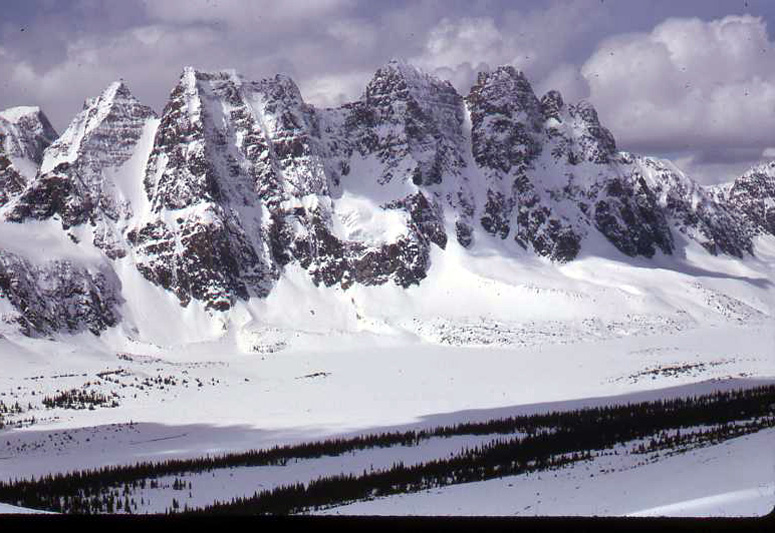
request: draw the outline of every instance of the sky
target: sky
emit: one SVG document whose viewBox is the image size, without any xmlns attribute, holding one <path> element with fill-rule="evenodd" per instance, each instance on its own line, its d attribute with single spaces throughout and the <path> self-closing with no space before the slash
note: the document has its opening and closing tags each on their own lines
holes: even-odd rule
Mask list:
<svg viewBox="0 0 775 533">
<path fill-rule="evenodd" d="M 61 133 L 86 99 L 99 93 L 111 82 L 122 78 L 139 99 L 160 112 L 184 65 L 206 70 L 234 68 L 247 78 L 256 80 L 282 72 L 293 77 L 308 102 L 319 106 L 335 105 L 358 98 L 375 71 L 392 58 L 399 58 L 452 83 L 465 96 L 478 72 L 507 64 L 524 71 L 539 97 L 548 89 L 559 89 L 567 103 L 587 98 L 596 108 L 602 123 L 612 131 L 620 149 L 670 158 L 700 182 L 715 183 L 733 179 L 757 161 L 775 158 L 775 0 L 282 0 L 0 0 L 0 109 L 20 105 L 39 105 Z"/>
</svg>

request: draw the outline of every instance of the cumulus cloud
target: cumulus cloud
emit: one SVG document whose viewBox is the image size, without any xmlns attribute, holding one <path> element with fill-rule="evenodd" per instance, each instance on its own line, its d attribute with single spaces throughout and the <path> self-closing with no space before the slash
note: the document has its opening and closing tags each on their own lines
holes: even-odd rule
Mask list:
<svg viewBox="0 0 775 533">
<path fill-rule="evenodd" d="M 374 73 L 370 71 L 363 71 L 343 74 L 326 76 L 319 76 L 301 81 L 299 87 L 306 101 L 310 101 L 321 107 L 334 107 L 353 100 L 361 95 L 368 82 Z"/>
<path fill-rule="evenodd" d="M 523 71 L 535 85 L 559 90 L 573 99 L 578 95 L 585 96 L 588 91 L 585 79 L 565 62 L 570 50 L 579 40 L 588 35 L 605 16 L 592 1 L 583 0 L 571 1 L 556 1 L 541 8 L 528 11 L 517 9 L 506 10 L 499 16 L 444 18 L 430 30 L 423 51 L 411 58 L 412 62 L 451 82 L 463 93 L 467 92 L 479 72 L 501 65 L 511 65 Z"/>
<path fill-rule="evenodd" d="M 590 98 L 596 105 L 602 120 L 614 131 L 620 144 L 643 151 L 686 149 L 717 153 L 729 162 L 735 160 L 730 150 L 747 149 L 760 153 L 773 142 L 772 126 L 775 122 L 775 79 L 774 48 L 762 19 L 750 16 L 728 16 L 721 19 L 707 22 L 697 19 L 668 19 L 648 33 L 621 35 L 605 40 L 580 70 L 590 86 Z"/>
<path fill-rule="evenodd" d="M 476 61 L 496 60 L 505 58 L 504 49 L 506 45 L 504 37 L 492 18 L 488 17 L 480 18 L 463 18 L 455 21 L 445 18 L 429 32 L 424 54 L 416 58 L 417 62 L 432 67 L 453 68 Z"/>
<path fill-rule="evenodd" d="M 560 65 L 553 70 L 535 86 L 537 94 L 544 94 L 548 91 L 553 89 L 558 90 L 562 93 L 564 100 L 568 102 L 576 102 L 589 97 L 590 91 L 589 85 L 577 66 L 567 63 Z"/>
<path fill-rule="evenodd" d="M 183 66 L 187 65 L 189 50 L 205 49 L 217 59 L 224 61 L 228 54 L 214 47 L 218 41 L 217 33 L 206 28 L 170 28 L 159 26 L 149 26 L 129 29 L 118 33 L 114 36 L 88 36 L 74 40 L 66 46 L 64 59 L 50 68 L 37 68 L 18 58 L 11 58 L 9 89 L 20 93 L 19 102 L 40 104 L 59 130 L 63 130 L 86 98 L 97 94 L 112 81 L 123 79 L 127 81 L 135 94 L 142 100 L 153 102 L 158 108 L 172 87 Z"/>
</svg>

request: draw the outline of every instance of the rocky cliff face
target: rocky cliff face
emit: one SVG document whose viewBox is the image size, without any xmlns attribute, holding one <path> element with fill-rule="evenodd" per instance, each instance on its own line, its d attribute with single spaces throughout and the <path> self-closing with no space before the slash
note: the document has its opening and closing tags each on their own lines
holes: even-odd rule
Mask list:
<svg viewBox="0 0 775 533">
<path fill-rule="evenodd" d="M 238 298 L 266 295 L 278 273 L 272 266 L 266 241 L 268 210 L 261 204 L 257 191 L 263 174 L 271 181 L 274 162 L 269 154 L 266 136 L 248 101 L 256 93 L 251 86 L 245 86 L 237 76 L 227 73 L 201 73 L 186 68 L 163 113 L 144 175 L 144 190 L 150 206 L 127 235 L 139 270 L 150 281 L 174 292 L 185 306 L 193 298 L 204 301 L 213 309 L 226 309 Z"/>
<path fill-rule="evenodd" d="M 753 228 L 740 211 L 724 200 L 717 197 L 685 175 L 670 162 L 648 157 L 634 157 L 626 156 L 627 161 L 633 159 L 632 174 L 642 178 L 656 197 L 658 207 L 677 231 L 700 244 L 711 254 L 724 254 L 739 257 L 753 253 Z"/>
<path fill-rule="evenodd" d="M 44 151 L 58 136 L 45 115 L 36 107 L 17 107 L 0 112 L 0 209 L 21 193 L 29 180 L 33 178 L 42 160 Z"/>
<path fill-rule="evenodd" d="M 571 261 L 579 253 L 584 238 L 592 228 L 597 229 L 622 252 L 628 255 L 653 256 L 657 249 L 671 254 L 672 240 L 668 225 L 648 185 L 621 166 L 612 134 L 600 124 L 595 109 L 587 102 L 567 106 L 558 91 L 551 91 L 538 100 L 524 75 L 510 67 L 502 67 L 491 73 L 482 73 L 467 99 L 472 119 L 472 147 L 475 160 L 484 173 L 487 185 L 487 197 L 480 223 L 486 231 L 503 239 L 511 237 L 519 246 L 556 261 Z"/>
<path fill-rule="evenodd" d="M 6 323 L 16 324 L 23 333 L 29 336 L 49 335 L 60 331 L 75 333 L 86 330 L 98 335 L 108 327 L 116 325 L 120 317 L 118 309 L 121 302 L 120 285 L 114 273 L 108 269 L 96 273 L 71 261 L 63 260 L 48 261 L 44 259 L 34 261 L 4 250 L 0 255 L 0 294 L 16 310 L 1 315 L 0 320 Z"/>
<path fill-rule="evenodd" d="M 0 212 L 5 224 L 55 220 L 72 243 L 101 251 L 105 268 L 84 270 L 66 261 L 38 262 L 1 251 L 0 291 L 18 312 L 17 322 L 32 333 L 84 327 L 97 332 L 119 321 L 120 282 L 109 281 L 113 262 L 127 262 L 153 284 L 172 292 L 184 307 L 195 299 L 211 310 L 226 311 L 241 299 L 266 297 L 291 262 L 303 267 L 316 285 L 339 286 L 393 284 L 406 288 L 428 277 L 432 246 L 445 251 L 452 239 L 465 248 L 476 248 L 478 238 L 502 241 L 506 253 L 532 253 L 556 262 L 572 261 L 582 251 L 589 236 L 597 232 L 626 256 L 670 255 L 683 243 L 676 236 L 696 241 L 712 253 L 741 257 L 754 252 L 752 237 L 761 232 L 774 233 L 772 165 L 754 169 L 728 187 L 714 191 L 697 185 L 668 162 L 617 151 L 615 140 L 587 101 L 568 105 L 556 90 L 538 98 L 524 75 L 510 66 L 480 74 L 469 94 L 462 98 L 452 86 L 397 60 L 377 71 L 359 100 L 334 109 L 317 109 L 305 102 L 293 80 L 280 75 L 253 83 L 230 71 L 206 72 L 185 68 L 160 117 L 136 100 L 122 82 L 113 83 L 98 97 L 90 100 L 59 139 L 39 110 L 0 112 Z M 35 298 L 54 298 L 62 308 L 36 309 Z M 41 280 L 56 280 L 49 293 L 37 285 L 52 286 Z"/>
<path fill-rule="evenodd" d="M 445 161 L 446 147 L 428 150 L 422 141 L 429 137 L 414 126 L 426 118 L 420 113 L 405 84 L 395 80 L 402 75 L 397 68 L 377 74 L 363 101 L 339 110 L 318 111 L 305 103 L 295 84 L 285 76 L 251 83 L 232 72 L 204 73 L 187 68 L 164 111 L 143 181 L 152 208 L 128 235 L 140 270 L 151 281 L 173 291 L 185 306 L 193 297 L 216 309 L 228 309 L 237 298 L 267 295 L 285 265 L 294 260 L 308 271 L 316 284 L 348 286 L 353 283 L 376 284 L 392 280 L 405 287 L 423 278 L 428 266 L 428 247 L 431 241 L 443 247 L 446 241 L 438 210 L 418 188 L 383 204 L 379 209 L 404 212 L 407 223 L 406 232 L 392 242 L 364 243 L 337 233 L 336 198 L 342 195 L 342 178 L 350 173 L 353 158 L 379 158 L 381 175 L 357 176 L 385 186 L 399 167 L 403 169 L 395 182 L 419 176 Z M 442 129 L 432 122 L 435 133 Z"/>
<path fill-rule="evenodd" d="M 733 213 L 742 213 L 754 228 L 755 233 L 763 232 L 775 235 L 775 161 L 766 163 L 755 166 L 722 190 L 721 199 L 726 202 Z"/>
</svg>

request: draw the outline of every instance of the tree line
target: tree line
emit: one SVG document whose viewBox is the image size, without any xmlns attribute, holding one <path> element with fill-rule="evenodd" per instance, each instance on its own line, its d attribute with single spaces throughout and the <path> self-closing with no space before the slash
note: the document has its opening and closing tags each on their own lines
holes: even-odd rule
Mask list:
<svg viewBox="0 0 775 533">
<path fill-rule="evenodd" d="M 479 448 L 468 449 L 449 459 L 434 461 L 411 467 L 399 465 L 385 471 L 357 476 L 335 476 L 311 482 L 303 491 L 313 491 L 296 501 L 301 489 L 294 485 L 256 494 L 250 498 L 214 505 L 204 509 L 215 512 L 290 512 L 333 503 L 340 500 L 318 496 L 317 482 L 335 484 L 333 494 L 358 494 L 360 498 L 375 492 L 405 491 L 409 487 L 424 487 L 486 479 L 525 472 L 532 468 L 544 468 L 583 458 L 585 453 L 637 439 L 651 438 L 643 452 L 683 444 L 699 444 L 713 442 L 775 425 L 775 384 L 748 389 L 716 392 L 700 396 L 525 415 L 418 430 L 363 435 L 190 459 L 169 460 L 45 475 L 41 478 L 19 479 L 0 483 L 0 501 L 29 508 L 78 513 L 109 512 L 108 497 L 118 487 L 133 491 L 160 477 L 238 467 L 284 465 L 291 459 L 312 459 L 379 447 L 414 446 L 429 438 L 468 435 L 507 435 Z M 680 433 L 680 429 L 714 426 L 706 430 Z M 679 430 L 677 435 L 666 430 Z M 266 502 L 286 502 L 271 505 Z"/>
</svg>

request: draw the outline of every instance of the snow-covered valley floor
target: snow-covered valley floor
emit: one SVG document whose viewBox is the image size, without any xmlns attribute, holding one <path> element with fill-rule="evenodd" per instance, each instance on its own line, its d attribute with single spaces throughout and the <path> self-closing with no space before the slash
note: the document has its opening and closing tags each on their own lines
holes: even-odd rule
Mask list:
<svg viewBox="0 0 775 533">
<path fill-rule="evenodd" d="M 474 348 L 410 344 L 402 346 L 262 354 L 154 354 L 105 353 L 74 350 L 58 357 L 21 358 L 0 377 L 0 398 L 7 407 L 18 402 L 23 412 L 6 415 L 7 428 L 0 430 L 0 480 L 9 480 L 111 465 L 218 454 L 360 434 L 412 430 L 526 414 L 674 398 L 774 383 L 775 375 L 768 324 L 696 328 L 684 332 L 535 348 Z M 672 515 L 756 515 L 768 512 L 775 503 L 771 482 L 775 477 L 775 453 L 771 429 L 642 465 L 642 458 L 624 454 L 567 466 L 553 472 L 537 472 L 348 505 L 326 511 L 357 514 L 553 514 L 612 515 L 645 512 Z M 487 437 L 467 436 L 432 440 L 417 446 L 372 450 L 278 466 L 242 468 L 180 476 L 193 490 L 171 490 L 178 475 L 158 478 L 159 488 L 136 492 L 134 499 L 146 503 L 135 512 L 163 512 L 173 506 L 173 499 L 191 508 L 325 475 L 385 469 L 398 460 L 409 466 L 488 441 Z M 119 404 L 114 408 L 98 402 L 46 408 L 42 400 L 65 390 L 89 390 Z M 31 342 L 62 349 L 63 344 L 39 340 Z M 742 467 L 748 460 L 757 467 Z"/>
<path fill-rule="evenodd" d="M 185 457 L 290 443 L 334 435 L 373 431 L 387 427 L 430 426 L 482 416 L 489 418 L 527 405 L 562 402 L 569 408 L 588 405 L 593 397 L 609 403 L 619 395 L 732 378 L 775 378 L 775 368 L 769 324 L 754 326 L 707 327 L 665 336 L 657 335 L 572 345 L 556 345 L 537 348 L 466 348 L 419 344 L 268 354 L 170 354 L 166 357 L 111 354 L 40 340 L 27 342 L 41 352 L 47 347 L 64 351 L 43 356 L 20 350 L 15 359 L 9 349 L 0 383 L 0 399 L 7 407 L 18 403 L 23 412 L 6 416 L 6 427 L 0 437 L 0 478 L 6 478 L 171 456 Z M 44 407 L 43 399 L 71 389 L 91 391 L 117 401 L 118 407 L 86 403 L 70 406 L 86 408 Z"/>
</svg>

